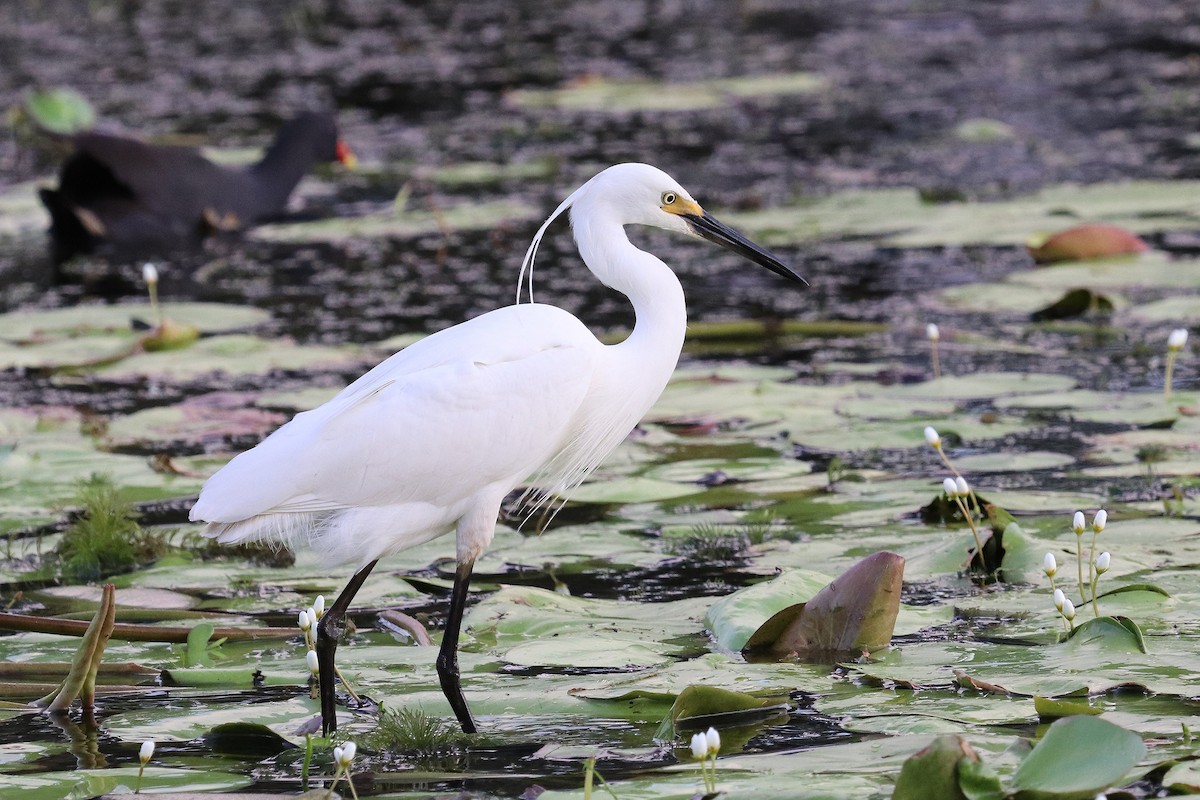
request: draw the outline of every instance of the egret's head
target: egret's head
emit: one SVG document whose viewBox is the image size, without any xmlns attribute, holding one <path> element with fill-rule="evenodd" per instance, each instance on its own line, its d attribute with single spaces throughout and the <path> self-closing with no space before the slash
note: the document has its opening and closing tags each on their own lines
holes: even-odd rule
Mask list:
<svg viewBox="0 0 1200 800">
<path fill-rule="evenodd" d="M 532 296 L 533 264 L 542 238 L 552 221 L 569 209 L 577 241 L 582 251 L 588 245 L 603 241 L 603 235 L 596 233 L 607 229 L 606 225 L 642 224 L 696 236 L 721 245 L 790 280 L 807 284 L 805 280 L 777 258 L 736 231 L 716 220 L 676 181 L 664 172 L 648 164 L 626 163 L 610 167 L 599 173 L 564 200 L 537 231 L 523 261 L 518 281 L 517 302 L 520 302 L 522 284 L 527 274 L 530 300 Z"/>
<path fill-rule="evenodd" d="M 706 239 L 729 249 L 785 278 L 802 283 L 806 281 L 776 257 L 752 242 L 740 233 L 720 222 L 702 208 L 692 196 L 672 178 L 661 170 L 645 164 L 630 163 L 613 166 L 598 174 L 585 188 L 592 187 L 594 191 L 587 192 L 588 199 L 595 198 L 596 204 L 605 203 L 626 224 L 643 224 L 680 232 Z"/>
</svg>

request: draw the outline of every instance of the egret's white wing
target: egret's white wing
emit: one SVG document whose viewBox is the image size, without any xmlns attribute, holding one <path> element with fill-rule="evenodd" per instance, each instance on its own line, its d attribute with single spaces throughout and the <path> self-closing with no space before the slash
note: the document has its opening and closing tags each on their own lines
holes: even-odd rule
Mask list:
<svg viewBox="0 0 1200 800">
<path fill-rule="evenodd" d="M 299 415 L 250 451 L 241 454 L 209 480 L 191 516 L 212 522 L 234 522 L 258 515 L 282 512 L 317 512 L 361 506 L 397 505 L 413 502 L 440 504 L 458 500 L 506 480 L 513 486 L 554 456 L 573 437 L 577 413 L 587 393 L 601 346 L 577 319 L 552 306 L 525 305 L 502 309 L 427 338 L 380 364 L 323 406 Z"/>
</svg>

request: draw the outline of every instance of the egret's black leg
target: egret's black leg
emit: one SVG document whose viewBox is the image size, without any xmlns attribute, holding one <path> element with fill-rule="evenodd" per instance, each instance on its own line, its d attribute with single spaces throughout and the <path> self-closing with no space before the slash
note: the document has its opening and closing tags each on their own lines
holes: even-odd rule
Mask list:
<svg viewBox="0 0 1200 800">
<path fill-rule="evenodd" d="M 318 657 L 319 680 L 323 735 L 327 736 L 337 730 L 335 691 L 335 653 L 342 630 L 341 624 L 353 598 L 377 562 L 371 562 L 354 574 L 350 580 L 326 612 L 317 625 L 316 653 Z"/>
<path fill-rule="evenodd" d="M 473 565 L 473 561 L 458 564 L 453 587 L 448 619 L 436 664 L 442 690 L 465 733 L 476 733 L 476 728 L 461 689 L 457 652 L 457 646 Z"/>
</svg>

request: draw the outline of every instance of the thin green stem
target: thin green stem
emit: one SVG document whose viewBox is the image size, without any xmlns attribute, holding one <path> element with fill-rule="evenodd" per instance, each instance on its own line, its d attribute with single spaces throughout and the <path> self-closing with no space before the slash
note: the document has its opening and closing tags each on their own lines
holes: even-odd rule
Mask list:
<svg viewBox="0 0 1200 800">
<path fill-rule="evenodd" d="M 961 477 L 961 475 L 951 462 L 940 445 L 936 449 L 943 462 L 952 473 L 957 477 Z"/>
<path fill-rule="evenodd" d="M 937 340 L 931 340 L 931 349 L 932 367 L 934 378 L 936 379 L 941 377 L 941 371 L 939 357 L 938 344 Z"/>
<path fill-rule="evenodd" d="M 150 302 L 153 315 L 157 323 L 157 327 L 161 331 L 163 327 L 163 315 L 158 301 L 157 284 L 157 280 L 148 284 Z"/>
<path fill-rule="evenodd" d="M 1168 349 L 1164 380 L 1164 401 L 1169 402 L 1172 394 L 1173 372 L 1177 351 L 1173 349 Z"/>
<path fill-rule="evenodd" d="M 313 754 L 313 744 L 311 734 L 305 734 L 305 753 L 302 768 L 302 791 L 308 791 L 309 776 L 311 761 Z"/>
<path fill-rule="evenodd" d="M 135 794 L 139 793 L 142 785 L 143 775 L 145 767 L 145 763 L 140 764 L 135 789 Z"/>
<path fill-rule="evenodd" d="M 975 524 L 973 515 L 966 506 L 961 497 L 956 495 L 954 499 L 967 522 L 973 534 L 976 546 L 976 550 L 981 566 L 986 572 L 986 565 L 984 557 L 982 541 Z"/>
<path fill-rule="evenodd" d="M 584 800 L 591 800 L 593 787 L 593 779 L 595 763 L 595 756 L 587 758 L 584 765 L 585 769 L 583 793 L 584 795 Z"/>
<path fill-rule="evenodd" d="M 1086 604 L 1088 600 L 1086 592 L 1086 585 L 1084 581 L 1083 574 L 1082 537 L 1082 531 L 1077 534 L 1077 564 L 1078 582 L 1080 594 L 1080 600 L 1081 604 Z"/>
</svg>

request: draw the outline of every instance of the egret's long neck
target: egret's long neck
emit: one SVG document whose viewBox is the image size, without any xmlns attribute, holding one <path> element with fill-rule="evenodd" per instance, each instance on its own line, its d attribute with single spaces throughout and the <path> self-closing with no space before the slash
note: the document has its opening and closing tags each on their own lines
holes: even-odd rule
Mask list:
<svg viewBox="0 0 1200 800">
<path fill-rule="evenodd" d="M 636 318 L 634 330 L 626 340 L 615 347 L 622 355 L 636 360 L 645 368 L 661 376 L 663 386 L 677 363 L 686 330 L 686 307 L 681 285 L 673 271 L 657 257 L 634 246 L 629 240 L 621 224 L 606 216 L 587 218 L 573 220 L 577 244 L 584 261 L 592 272 L 605 284 L 627 296 L 634 307 Z"/>
</svg>

